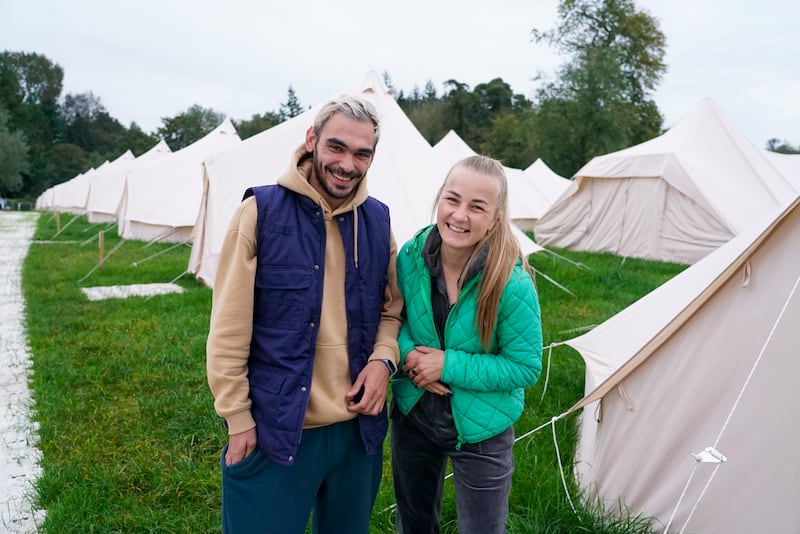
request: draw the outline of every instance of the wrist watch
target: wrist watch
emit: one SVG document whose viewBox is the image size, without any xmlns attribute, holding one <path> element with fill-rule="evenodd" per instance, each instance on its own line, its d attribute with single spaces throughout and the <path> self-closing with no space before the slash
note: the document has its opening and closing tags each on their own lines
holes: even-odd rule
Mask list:
<svg viewBox="0 0 800 534">
<path fill-rule="evenodd" d="M 383 359 L 379 360 L 382 361 L 387 368 L 389 372 L 389 376 L 392 377 L 396 372 L 396 366 L 392 360 L 388 359 Z"/>
</svg>

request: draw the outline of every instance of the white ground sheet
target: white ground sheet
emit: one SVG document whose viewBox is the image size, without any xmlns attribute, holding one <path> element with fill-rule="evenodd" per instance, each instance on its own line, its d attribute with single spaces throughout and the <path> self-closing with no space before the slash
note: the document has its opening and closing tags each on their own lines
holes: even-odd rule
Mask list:
<svg viewBox="0 0 800 534">
<path fill-rule="evenodd" d="M 41 455 L 37 447 L 38 439 L 38 426 L 31 422 L 30 414 L 31 398 L 27 381 L 30 364 L 30 356 L 24 324 L 25 307 L 21 287 L 21 268 L 34 232 L 38 213 L 0 211 L 0 532 L 17 533 L 34 533 L 44 517 L 44 512 L 35 510 L 32 502 L 33 486 L 40 472 L 38 463 Z"/>
</svg>

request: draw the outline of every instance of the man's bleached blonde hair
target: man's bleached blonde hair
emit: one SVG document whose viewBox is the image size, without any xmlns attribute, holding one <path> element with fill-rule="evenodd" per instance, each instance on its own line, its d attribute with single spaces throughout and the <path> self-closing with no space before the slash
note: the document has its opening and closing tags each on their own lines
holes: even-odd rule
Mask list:
<svg viewBox="0 0 800 534">
<path fill-rule="evenodd" d="M 315 118 L 314 127 L 315 132 L 318 136 L 327 122 L 335 113 L 340 113 L 352 119 L 363 121 L 369 121 L 373 124 L 374 134 L 374 147 L 377 143 L 379 138 L 379 121 L 377 111 L 371 103 L 359 97 L 351 95 L 341 95 L 326 103 L 320 110 Z"/>
</svg>

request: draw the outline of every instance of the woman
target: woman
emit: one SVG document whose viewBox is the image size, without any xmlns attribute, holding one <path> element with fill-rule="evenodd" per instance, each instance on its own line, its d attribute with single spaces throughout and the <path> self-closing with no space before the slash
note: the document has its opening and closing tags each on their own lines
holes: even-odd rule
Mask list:
<svg viewBox="0 0 800 534">
<path fill-rule="evenodd" d="M 514 424 L 524 408 L 524 388 L 532 386 L 540 375 L 542 344 L 540 312 L 532 274 L 511 231 L 507 207 L 508 187 L 503 167 L 495 160 L 478 155 L 457 162 L 448 174 L 436 198 L 436 224 L 423 229 L 403 247 L 397 258 L 398 283 L 405 300 L 404 322 L 399 335 L 402 373 L 393 380 L 391 448 L 399 534 L 439 533 L 442 489 L 447 458 L 452 462 L 455 482 L 458 530 L 461 534 L 505 533 L 513 464 Z"/>
</svg>

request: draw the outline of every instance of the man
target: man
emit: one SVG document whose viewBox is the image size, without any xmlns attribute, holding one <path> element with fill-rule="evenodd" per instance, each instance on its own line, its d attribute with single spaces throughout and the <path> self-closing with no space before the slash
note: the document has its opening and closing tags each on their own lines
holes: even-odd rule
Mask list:
<svg viewBox="0 0 800 534">
<path fill-rule="evenodd" d="M 387 384 L 399 358 L 397 339 L 403 302 L 397 287 L 395 264 L 397 246 L 391 233 L 388 207 L 367 194 L 365 175 L 373 160 L 380 131 L 376 111 L 370 103 L 347 95 L 325 104 L 277 185 L 249 189 L 228 228 L 215 281 L 207 353 L 208 378 L 218 414 L 225 419 L 230 438 L 221 458 L 223 532 L 303 533 L 311 513 L 315 533 L 368 533 L 370 513 L 382 475 L 382 446 L 387 430 L 386 403 Z"/>
</svg>

